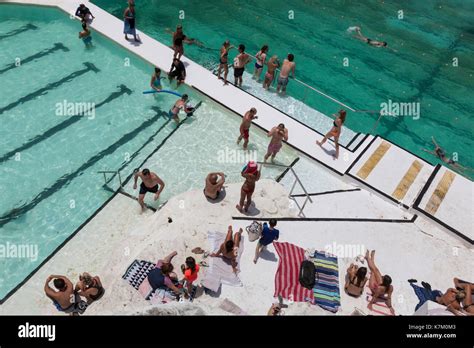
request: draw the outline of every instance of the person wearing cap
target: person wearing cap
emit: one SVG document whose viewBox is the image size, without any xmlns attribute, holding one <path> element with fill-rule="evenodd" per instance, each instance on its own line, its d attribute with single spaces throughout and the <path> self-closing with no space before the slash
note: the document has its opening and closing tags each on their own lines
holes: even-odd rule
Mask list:
<svg viewBox="0 0 474 348">
<path fill-rule="evenodd" d="M 170 82 L 175 78 L 177 79 L 177 83 L 178 87 L 181 83 L 184 83 L 186 76 L 186 70 L 184 65 L 178 58 L 174 58 L 169 72 L 168 75 Z"/>
<path fill-rule="evenodd" d="M 80 4 L 75 13 L 75 16 L 79 17 L 82 21 L 86 21 L 90 16 L 93 20 L 95 18 L 90 11 L 84 4 Z"/>
<path fill-rule="evenodd" d="M 271 155 L 271 160 L 273 164 L 276 155 L 280 150 L 282 146 L 282 140 L 288 141 L 288 131 L 285 127 L 283 123 L 280 123 L 277 127 L 273 127 L 270 132 L 268 132 L 267 136 L 272 138 L 269 144 L 267 152 L 264 158 L 265 163 Z"/>
<path fill-rule="evenodd" d="M 239 204 L 235 207 L 241 212 L 247 212 L 250 205 L 256 182 L 260 179 L 261 172 L 258 168 L 257 163 L 251 160 L 243 169 L 241 173 L 242 177 L 244 177 L 245 181 L 241 189 L 241 195 Z"/>
<path fill-rule="evenodd" d="M 241 139 L 244 139 L 243 149 L 246 150 L 248 145 L 249 139 L 249 131 L 251 124 L 253 120 L 258 118 L 258 116 L 256 116 L 257 112 L 256 108 L 252 108 L 248 111 L 247 111 L 243 118 L 242 122 L 240 126 L 240 134 L 237 140 L 237 144 L 240 144 Z"/>
<path fill-rule="evenodd" d="M 142 178 L 139 194 L 138 200 L 143 212 L 146 208 L 144 201 L 144 198 L 147 192 L 154 193 L 154 201 L 158 200 L 159 197 L 165 186 L 165 184 L 163 181 L 156 173 L 152 172 L 148 169 L 143 169 L 141 172 L 137 170 L 134 175 L 134 184 L 133 189 L 137 189 L 137 184 L 138 178 Z"/>
<path fill-rule="evenodd" d="M 342 127 L 345 121 L 346 117 L 346 112 L 344 109 L 340 110 L 338 114 L 333 114 L 332 116 L 336 117 L 335 121 L 333 121 L 333 126 L 330 130 L 324 137 L 322 141 L 316 141 L 317 145 L 321 146 L 326 142 L 328 138 L 332 137 L 334 138 L 335 146 L 336 150 L 334 156 L 333 154 L 334 159 L 337 159 L 339 155 L 339 139 L 342 129 Z"/>
</svg>

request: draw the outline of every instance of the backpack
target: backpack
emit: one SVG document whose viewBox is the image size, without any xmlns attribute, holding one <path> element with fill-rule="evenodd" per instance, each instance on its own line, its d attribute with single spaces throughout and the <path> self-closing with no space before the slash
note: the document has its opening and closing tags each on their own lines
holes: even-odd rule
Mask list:
<svg viewBox="0 0 474 348">
<path fill-rule="evenodd" d="M 315 273 L 316 271 L 314 263 L 308 260 L 304 260 L 302 263 L 300 268 L 299 281 L 302 286 L 308 289 L 312 290 L 315 284 L 316 280 L 316 275 Z"/>
<path fill-rule="evenodd" d="M 253 221 L 251 225 L 247 226 L 246 229 L 248 233 L 249 237 L 249 241 L 253 242 L 254 241 L 260 238 L 262 234 L 262 224 L 256 221 Z"/>
</svg>

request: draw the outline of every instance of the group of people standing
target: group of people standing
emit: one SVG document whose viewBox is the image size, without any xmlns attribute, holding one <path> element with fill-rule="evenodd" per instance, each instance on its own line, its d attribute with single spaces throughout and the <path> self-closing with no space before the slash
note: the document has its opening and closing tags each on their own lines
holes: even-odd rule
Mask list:
<svg viewBox="0 0 474 348">
<path fill-rule="evenodd" d="M 281 65 L 277 56 L 273 55 L 267 62 L 267 57 L 269 49 L 268 45 L 264 45 L 255 55 L 256 60 L 253 78 L 259 82 L 265 65 L 268 67 L 264 77 L 263 86 L 267 91 L 274 80 L 276 71 L 279 67 L 280 71 L 277 82 L 277 93 L 285 94 L 290 76 L 294 79 L 296 64 L 294 61 L 294 55 L 289 53 Z M 243 43 L 237 47 L 238 53 L 233 62 L 234 76 L 234 84 L 240 88 L 243 82 L 242 77 L 245 70 L 245 66 L 251 61 L 251 56 L 245 52 L 246 47 Z M 218 79 L 222 79 L 221 74 L 224 73 L 224 84 L 229 84 L 227 79 L 229 67 L 228 57 L 230 49 L 237 48 L 232 45 L 228 39 L 221 45 L 219 60 L 219 65 L 217 73 Z"/>
</svg>

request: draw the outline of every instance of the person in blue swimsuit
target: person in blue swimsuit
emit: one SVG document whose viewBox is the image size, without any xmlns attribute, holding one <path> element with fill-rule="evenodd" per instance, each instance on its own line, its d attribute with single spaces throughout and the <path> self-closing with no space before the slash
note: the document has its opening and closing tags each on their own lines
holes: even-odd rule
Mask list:
<svg viewBox="0 0 474 348">
<path fill-rule="evenodd" d="M 154 69 L 154 73 L 152 76 L 151 80 L 150 85 L 152 89 L 157 91 L 161 91 L 162 87 L 161 82 L 161 69 L 157 68 Z"/>
<path fill-rule="evenodd" d="M 84 29 L 80 32 L 79 33 L 79 38 L 82 39 L 87 48 L 92 46 L 92 39 L 90 30 L 88 27 L 86 22 L 82 22 L 82 29 Z"/>
</svg>

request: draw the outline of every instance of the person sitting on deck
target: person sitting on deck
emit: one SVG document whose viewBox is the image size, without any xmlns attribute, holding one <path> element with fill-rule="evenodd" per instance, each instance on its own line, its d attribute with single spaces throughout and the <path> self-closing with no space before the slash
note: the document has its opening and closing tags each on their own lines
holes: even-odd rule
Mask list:
<svg viewBox="0 0 474 348">
<path fill-rule="evenodd" d="M 243 231 L 241 227 L 238 232 L 233 236 L 232 226 L 230 225 L 228 229 L 227 235 L 225 241 L 221 245 L 218 251 L 209 255 L 212 257 L 219 257 L 222 255 L 223 260 L 227 260 L 231 263 L 234 273 L 238 272 L 237 265 L 238 265 L 237 260 L 241 238 Z"/>
<path fill-rule="evenodd" d="M 92 277 L 89 273 L 85 272 L 79 276 L 79 281 L 76 285 L 75 290 L 79 295 L 84 297 L 87 299 L 87 303 L 90 304 L 95 301 L 99 300 L 105 292 L 105 290 L 102 285 L 100 278 L 98 276 Z"/>
<path fill-rule="evenodd" d="M 59 275 L 50 275 L 46 280 L 44 290 L 47 296 L 52 300 L 58 311 L 69 313 L 72 315 L 78 315 L 83 313 L 87 307 L 87 303 L 81 299 L 81 297 L 74 291 L 74 287 L 71 281 L 67 277 Z M 49 285 L 49 283 L 52 279 L 54 286 L 58 291 L 52 289 Z"/>
<path fill-rule="evenodd" d="M 222 189 L 225 182 L 225 174 L 221 172 L 213 172 L 208 174 L 206 178 L 205 187 L 203 191 L 205 196 L 210 199 L 212 200 L 216 200 L 218 199 Z"/>
<path fill-rule="evenodd" d="M 176 250 L 169 255 L 163 259 L 158 260 L 155 268 L 149 272 L 148 276 L 148 280 L 153 290 L 166 287 L 173 291 L 176 295 L 180 295 L 182 291 L 175 284 L 178 280 L 177 275 L 173 271 L 174 267 L 171 263 L 172 260 L 177 254 Z"/>
<path fill-rule="evenodd" d="M 347 294 L 354 297 L 358 297 L 362 295 L 365 285 L 368 280 L 366 276 L 367 272 L 367 267 L 359 267 L 352 263 L 347 270 L 346 282 L 344 288 Z"/>
<path fill-rule="evenodd" d="M 372 251 L 369 256 L 369 251 L 367 250 L 365 257 L 368 263 L 368 266 L 371 272 L 369 280 L 369 287 L 372 292 L 372 298 L 368 305 L 368 309 L 372 310 L 373 304 L 379 299 L 383 299 L 386 303 L 392 314 L 396 314 L 392 306 L 391 298 L 393 291 L 392 280 L 390 276 L 386 275 L 382 276 L 382 275 L 378 268 L 376 267 L 374 259 L 375 255 L 375 250 Z"/>
</svg>

